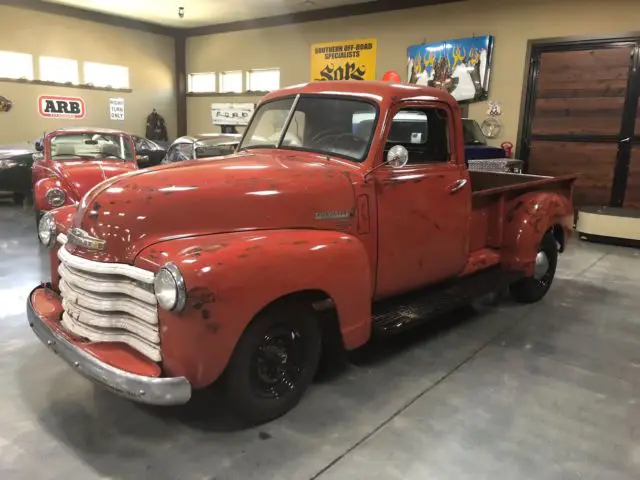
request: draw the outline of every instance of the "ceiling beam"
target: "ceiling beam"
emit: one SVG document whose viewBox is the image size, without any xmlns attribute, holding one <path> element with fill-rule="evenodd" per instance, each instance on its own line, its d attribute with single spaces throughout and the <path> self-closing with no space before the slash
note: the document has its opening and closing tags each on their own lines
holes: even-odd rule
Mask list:
<svg viewBox="0 0 640 480">
<path fill-rule="evenodd" d="M 119 27 L 170 36 L 175 36 L 180 30 L 160 25 L 109 14 L 77 8 L 65 5 L 41 1 L 42 0 L 0 0 L 0 5 L 5 5 L 57 15 Z M 46 33 L 46 25 L 43 25 L 43 33 Z"/>
<path fill-rule="evenodd" d="M 269 17 L 197 27 L 186 29 L 187 36 L 199 36 L 254 29 L 273 27 L 293 24 L 327 20 L 339 18 L 385 12 L 439 4 L 458 2 L 464 0 L 378 0 L 369 2 L 332 7 Z"/>
<path fill-rule="evenodd" d="M 295 24 L 392 11 L 439 4 L 458 2 L 464 0 L 379 0 L 368 2 L 313 10 L 269 17 L 189 28 L 174 28 L 106 13 L 87 10 L 65 5 L 37 0 L 0 0 L 0 5 L 6 5 L 94 22 L 114 26 L 170 36 L 199 36 Z"/>
</svg>

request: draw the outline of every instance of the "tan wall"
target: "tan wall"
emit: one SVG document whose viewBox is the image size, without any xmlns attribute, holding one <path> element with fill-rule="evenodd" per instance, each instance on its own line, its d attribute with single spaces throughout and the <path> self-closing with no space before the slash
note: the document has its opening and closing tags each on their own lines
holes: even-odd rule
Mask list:
<svg viewBox="0 0 640 480">
<path fill-rule="evenodd" d="M 34 55 L 35 78 L 39 77 L 37 56 L 44 55 L 77 59 L 80 63 L 79 68 L 82 76 L 82 61 L 92 61 L 129 67 L 131 93 L 121 93 L 73 88 L 0 82 L 0 94 L 13 101 L 13 109 L 7 113 L 0 113 L 0 144 L 21 142 L 34 139 L 44 131 L 63 126 L 75 126 L 82 125 L 120 129 L 144 135 L 146 116 L 154 107 L 162 114 L 167 122 L 170 138 L 176 135 L 176 102 L 174 90 L 174 40 L 170 37 L 110 26 L 81 20 L 0 5 L 0 18 L 2 22 L 2 31 L 0 35 L 0 50 L 17 51 Z M 82 97 L 85 101 L 87 113 L 85 118 L 80 120 L 70 120 L 43 118 L 38 115 L 37 99 L 40 94 L 45 94 Z M 120 97 L 125 99 L 125 121 L 113 121 L 109 119 L 109 97 Z"/>
<path fill-rule="evenodd" d="M 471 1 L 392 12 L 280 27 L 190 38 L 187 44 L 187 72 L 212 71 L 280 67 L 282 86 L 308 81 L 310 67 L 309 48 L 311 43 L 371 37 L 378 38 L 377 78 L 390 69 L 395 69 L 405 77 L 406 48 L 413 44 L 486 34 L 495 35 L 495 46 L 489 98 L 503 103 L 503 133 L 492 143 L 500 143 L 506 140 L 516 143 L 527 43 L 529 39 L 559 37 L 573 35 L 606 35 L 640 31 L 640 0 L 471 0 Z M 208 106 L 213 101 L 236 101 L 232 98 L 190 98 L 188 104 L 188 132 L 212 130 Z M 487 107 L 485 102 L 470 105 L 470 117 L 478 119 L 485 118 Z"/>
</svg>

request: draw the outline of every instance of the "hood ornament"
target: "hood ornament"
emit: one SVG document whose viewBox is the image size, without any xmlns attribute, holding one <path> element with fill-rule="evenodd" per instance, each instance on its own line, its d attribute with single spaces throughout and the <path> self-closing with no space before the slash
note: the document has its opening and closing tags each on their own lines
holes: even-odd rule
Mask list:
<svg viewBox="0 0 640 480">
<path fill-rule="evenodd" d="M 96 251 L 103 251 L 106 245 L 106 240 L 105 240 L 90 236 L 87 232 L 79 228 L 71 228 L 67 233 L 67 243 L 73 245 L 79 246 L 89 250 Z"/>
</svg>

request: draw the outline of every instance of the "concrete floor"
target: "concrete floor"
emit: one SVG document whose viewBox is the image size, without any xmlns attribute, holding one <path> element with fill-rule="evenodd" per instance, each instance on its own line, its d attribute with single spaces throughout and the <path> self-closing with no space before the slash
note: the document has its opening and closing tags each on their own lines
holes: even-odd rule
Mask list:
<svg viewBox="0 0 640 480">
<path fill-rule="evenodd" d="M 27 325 L 23 308 L 28 291 L 47 276 L 48 264 L 37 245 L 32 211 L 0 204 L 0 479 L 90 479 L 97 478 L 152 479 L 323 479 L 456 479 L 638 479 L 640 470 L 640 253 L 634 250 L 574 242 L 570 250 L 562 256 L 556 280 L 549 295 L 536 306 L 522 306 L 506 302 L 478 314 L 459 312 L 434 324 L 365 350 L 344 367 L 316 381 L 299 407 L 285 417 L 256 429 L 240 430 L 212 395 L 199 398 L 194 406 L 172 409 L 153 409 L 128 402 L 94 386 L 76 374 L 39 343 Z"/>
</svg>

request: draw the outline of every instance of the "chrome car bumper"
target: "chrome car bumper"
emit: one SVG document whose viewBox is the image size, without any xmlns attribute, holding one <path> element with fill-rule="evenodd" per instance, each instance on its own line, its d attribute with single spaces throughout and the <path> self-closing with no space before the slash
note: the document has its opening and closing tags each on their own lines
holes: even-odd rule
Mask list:
<svg viewBox="0 0 640 480">
<path fill-rule="evenodd" d="M 32 303 L 32 291 L 27 299 L 27 314 L 29 323 L 38 338 L 59 356 L 81 374 L 92 381 L 109 389 L 118 395 L 140 403 L 165 406 L 185 404 L 191 398 L 191 385 L 185 377 L 150 377 L 133 374 L 104 363 L 83 350 L 51 329 L 46 322 L 36 311 Z"/>
</svg>

